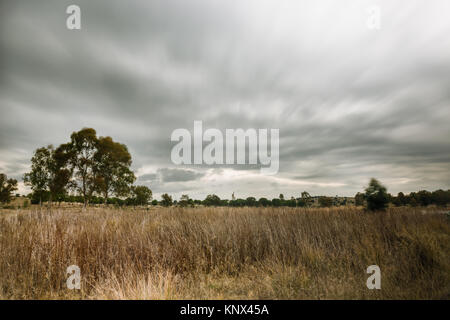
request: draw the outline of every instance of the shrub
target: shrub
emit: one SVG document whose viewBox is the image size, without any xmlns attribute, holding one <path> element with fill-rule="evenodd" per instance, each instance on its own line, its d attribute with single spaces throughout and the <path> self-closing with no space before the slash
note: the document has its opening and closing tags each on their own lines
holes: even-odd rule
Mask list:
<svg viewBox="0 0 450 320">
<path fill-rule="evenodd" d="M 368 210 L 373 211 L 385 210 L 388 206 L 389 200 L 386 187 L 381 184 L 380 182 L 373 178 L 372 178 L 369 183 L 368 187 L 365 190 L 365 196 L 367 208 Z"/>
</svg>

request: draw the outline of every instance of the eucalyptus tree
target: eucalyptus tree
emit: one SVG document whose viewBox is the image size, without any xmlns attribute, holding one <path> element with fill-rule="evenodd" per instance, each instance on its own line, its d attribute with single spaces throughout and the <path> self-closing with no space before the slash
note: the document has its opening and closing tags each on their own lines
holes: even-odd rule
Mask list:
<svg viewBox="0 0 450 320">
<path fill-rule="evenodd" d="M 50 169 L 51 155 L 53 146 L 43 147 L 36 149 L 32 158 L 31 159 L 31 172 L 25 173 L 23 178 L 25 185 L 30 186 L 32 190 L 36 193 L 39 199 L 39 205 L 42 206 L 42 199 L 44 192 L 48 191 L 49 186 L 51 177 Z"/>
<path fill-rule="evenodd" d="M 130 154 L 126 145 L 116 142 L 115 143 L 111 137 L 100 137 L 97 144 L 97 150 L 94 156 L 96 177 L 97 191 L 103 195 L 105 203 L 107 203 L 108 195 L 113 194 L 118 197 L 122 197 L 127 196 L 130 192 L 130 188 L 136 179 L 134 174 L 130 168 L 132 162 Z"/>
<path fill-rule="evenodd" d="M 83 128 L 82 130 L 72 133 L 70 143 L 66 146 L 70 155 L 69 160 L 70 165 L 73 172 L 73 186 L 78 193 L 83 197 L 84 207 L 86 207 L 89 202 L 89 200 L 97 187 L 97 175 L 98 171 L 96 167 L 96 156 L 98 144 L 98 140 L 95 129 L 90 128 Z"/>
<path fill-rule="evenodd" d="M 29 186 L 37 195 L 39 199 L 39 203 L 42 207 L 42 200 L 44 192 L 49 192 L 49 206 L 51 206 L 52 202 L 57 196 L 65 193 L 72 173 L 68 165 L 70 155 L 67 149 L 67 145 L 62 145 L 56 149 L 51 145 L 36 149 L 31 160 L 31 172 L 24 174 L 24 183 Z"/>
<path fill-rule="evenodd" d="M 6 174 L 0 173 L 0 202 L 3 203 L 7 203 L 11 201 L 12 196 L 12 192 L 16 191 L 17 189 L 17 180 L 15 179 L 8 179 Z"/>
</svg>

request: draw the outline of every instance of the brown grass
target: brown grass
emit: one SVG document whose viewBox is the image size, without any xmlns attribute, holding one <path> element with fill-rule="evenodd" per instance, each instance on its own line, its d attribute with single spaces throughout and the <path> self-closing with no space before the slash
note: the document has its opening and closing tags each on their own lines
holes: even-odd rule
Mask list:
<svg viewBox="0 0 450 320">
<path fill-rule="evenodd" d="M 16 214 L 0 215 L 0 298 L 9 299 L 267 299 L 450 299 L 450 220 L 435 209 L 392 208 L 385 213 L 368 214 L 357 208 L 313 209 L 215 208 L 188 209 L 174 208 L 151 210 L 124 210 L 93 208 L 84 213 L 78 209 L 30 210 Z M 382 274 L 382 290 L 369 290 L 366 286 L 366 267 L 373 264 L 380 266 Z M 81 268 L 82 290 L 68 290 L 66 286 L 66 267 L 75 264 Z"/>
</svg>

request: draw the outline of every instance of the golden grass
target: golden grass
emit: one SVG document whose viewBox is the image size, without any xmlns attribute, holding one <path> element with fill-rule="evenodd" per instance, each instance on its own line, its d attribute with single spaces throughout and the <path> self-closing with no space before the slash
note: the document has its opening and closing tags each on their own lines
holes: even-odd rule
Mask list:
<svg viewBox="0 0 450 320">
<path fill-rule="evenodd" d="M 436 209 L 391 208 L 385 213 L 365 213 L 360 209 L 347 207 L 330 209 L 268 208 L 199 208 L 195 209 L 161 208 L 155 210 L 90 208 L 85 212 L 75 208 L 46 210 L 31 209 L 17 214 L 0 215 L 0 298 L 7 299 L 288 299 L 450 299 L 450 220 Z M 366 267 L 373 264 L 380 266 L 382 275 L 382 290 L 369 290 L 366 286 Z M 70 265 L 79 265 L 82 277 L 81 290 L 68 290 L 66 286 L 66 268 Z"/>
</svg>

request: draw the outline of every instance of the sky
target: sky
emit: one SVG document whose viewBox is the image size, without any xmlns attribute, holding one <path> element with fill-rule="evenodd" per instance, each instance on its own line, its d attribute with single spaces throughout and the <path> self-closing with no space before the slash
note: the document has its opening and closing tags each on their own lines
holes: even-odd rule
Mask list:
<svg viewBox="0 0 450 320">
<path fill-rule="evenodd" d="M 391 193 L 450 188 L 450 1 L 350 0 L 337 1 L 263 0 L 226 1 L 222 0 L 134 0 L 0 1 L 0 171 L 20 181 L 29 168 L 33 152 L 37 147 L 68 142 L 71 133 L 85 127 L 95 128 L 99 136 L 108 136 L 127 145 L 131 153 L 138 184 L 149 186 L 157 200 L 165 191 L 178 199 L 183 193 L 199 200 L 213 193 L 229 200 L 234 191 L 236 197 L 297 197 L 305 190 L 313 195 L 350 196 L 364 189 L 372 176 L 379 179 Z M 174 144 L 169 137 L 176 128 L 185 128 L 192 131 L 195 120 L 202 121 L 204 129 L 279 129 L 279 172 L 274 175 L 262 175 L 259 168 L 251 165 L 174 165 L 170 156 Z M 73 3 L 81 8 L 81 30 L 68 30 L 66 8 Z M 380 9 L 379 29 L 369 28 L 367 22 L 374 6 Z M 21 181 L 18 192 L 30 192 Z"/>
</svg>

